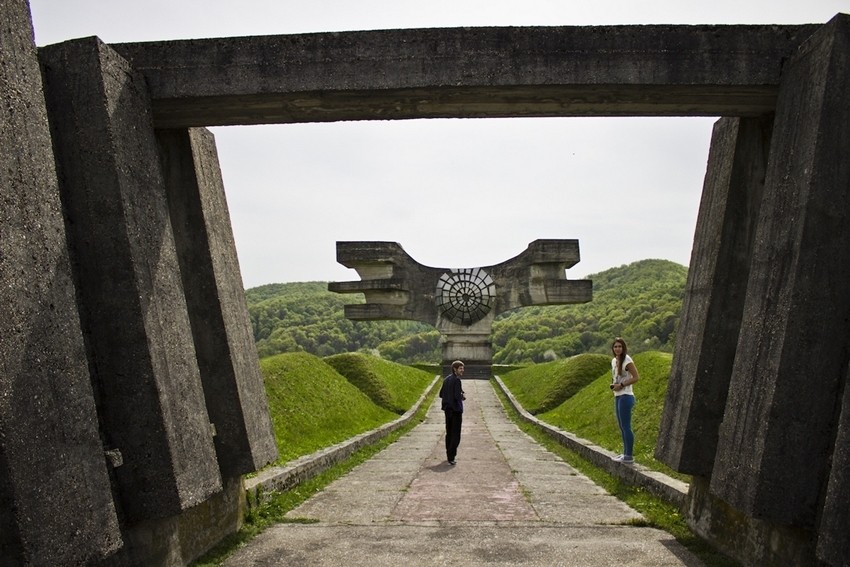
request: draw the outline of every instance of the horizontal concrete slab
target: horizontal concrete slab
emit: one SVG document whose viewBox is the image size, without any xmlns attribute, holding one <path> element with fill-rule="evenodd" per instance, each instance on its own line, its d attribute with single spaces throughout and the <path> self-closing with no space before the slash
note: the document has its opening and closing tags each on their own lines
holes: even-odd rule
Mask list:
<svg viewBox="0 0 850 567">
<path fill-rule="evenodd" d="M 617 115 L 738 116 L 759 115 L 773 110 L 782 63 L 818 26 L 735 25 L 725 26 L 646 25 L 642 26 L 457 28 L 369 31 L 116 44 L 112 46 L 145 75 L 153 97 L 156 127 L 173 127 L 413 118 Z"/>
</svg>

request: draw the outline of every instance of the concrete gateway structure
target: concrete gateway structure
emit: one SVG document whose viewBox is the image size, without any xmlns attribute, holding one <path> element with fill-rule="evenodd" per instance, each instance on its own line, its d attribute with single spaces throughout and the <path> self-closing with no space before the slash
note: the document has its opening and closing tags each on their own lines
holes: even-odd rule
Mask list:
<svg viewBox="0 0 850 567">
<path fill-rule="evenodd" d="M 442 366 L 444 375 L 450 374 L 452 361 L 463 360 L 465 368 L 464 378 L 490 378 L 492 361 L 491 335 L 493 320 L 499 313 L 531 305 L 553 305 L 589 302 L 592 296 L 592 282 L 588 280 L 567 281 L 565 271 L 579 262 L 579 246 L 577 240 L 538 240 L 531 243 L 525 251 L 516 257 L 494 266 L 458 269 L 436 268 L 421 265 L 411 258 L 397 242 L 337 242 L 337 258 L 340 263 L 356 270 L 361 277 L 360 282 L 331 282 L 328 289 L 341 293 L 363 293 L 367 301 L 362 305 L 346 305 L 345 317 L 356 320 L 407 319 L 434 325 L 442 334 Z"/>
<path fill-rule="evenodd" d="M 0 467 L 0 558 L 8 565 L 182 565 L 192 560 L 240 524 L 241 475 L 260 468 L 276 454 L 243 295 L 214 144 L 206 125 L 446 117 L 577 116 L 721 116 L 715 127 L 657 456 L 675 469 L 693 475 L 686 516 L 696 531 L 748 565 L 850 564 L 850 389 L 846 388 L 850 346 L 850 295 L 845 293 L 850 245 L 850 105 L 850 17 L 841 14 L 821 26 L 646 26 L 397 30 L 106 45 L 94 36 L 36 49 L 26 0 L 0 0 Z M 464 322 L 493 313 L 489 280 L 478 271 L 442 283 L 446 304 L 453 305 L 467 282 L 476 284 L 481 300 L 447 315 Z"/>
</svg>

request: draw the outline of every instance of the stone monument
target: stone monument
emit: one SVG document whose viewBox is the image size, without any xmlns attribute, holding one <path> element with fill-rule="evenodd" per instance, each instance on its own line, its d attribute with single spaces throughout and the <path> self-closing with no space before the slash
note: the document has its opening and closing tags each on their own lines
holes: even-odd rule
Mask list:
<svg viewBox="0 0 850 567">
<path fill-rule="evenodd" d="M 458 269 L 425 267 L 412 259 L 397 242 L 337 242 L 337 262 L 357 271 L 362 280 L 350 282 L 330 282 L 328 289 L 338 293 L 364 293 L 366 304 L 345 305 L 345 316 L 352 320 L 374 320 L 403 319 L 419 321 L 433 325 L 441 332 L 443 374 L 449 373 L 452 360 L 464 360 L 467 378 L 487 378 L 491 377 L 492 351 L 490 336 L 494 319 L 500 313 L 526 306 L 585 303 L 592 300 L 592 282 L 588 280 L 566 280 L 566 270 L 580 261 L 578 240 L 536 240 L 523 252 L 514 258 L 492 266 Z"/>
<path fill-rule="evenodd" d="M 850 265 L 842 260 L 850 248 L 850 105 L 850 16 L 840 14 L 823 24 L 461 28 L 372 31 L 108 44 L 93 36 L 36 48 L 27 0 L 0 0 L 0 321 L 0 562 L 13 565 L 185 565 L 240 527 L 243 475 L 274 459 L 277 453 L 252 335 L 210 126 L 363 120 L 556 116 L 716 116 L 681 320 L 656 456 L 674 469 L 693 476 L 684 517 L 695 532 L 745 565 L 850 565 L 850 387 L 850 297 L 845 291 Z M 566 282 L 563 269 L 578 259 L 578 244 L 538 240 L 522 255 L 500 265 L 457 271 L 420 266 L 392 243 L 342 243 L 339 258 L 357 268 L 363 281 L 335 284 L 341 292 L 363 292 L 367 302 L 346 312 L 353 318 L 407 318 L 435 324 L 446 336 L 444 356 L 489 364 L 488 326 L 496 314 L 518 307 L 589 300 L 591 283 Z M 568 207 L 567 194 L 552 204 Z"/>
</svg>

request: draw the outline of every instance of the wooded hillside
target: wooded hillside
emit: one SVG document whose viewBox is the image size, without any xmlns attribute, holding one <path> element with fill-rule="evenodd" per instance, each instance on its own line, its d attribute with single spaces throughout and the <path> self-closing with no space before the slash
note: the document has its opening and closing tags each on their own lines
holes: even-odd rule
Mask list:
<svg viewBox="0 0 850 567">
<path fill-rule="evenodd" d="M 626 339 L 631 353 L 649 350 L 672 352 L 684 291 L 687 267 L 665 260 L 643 260 L 588 276 L 593 282 L 593 301 L 589 304 L 525 308 L 500 315 L 493 324 L 494 364 L 510 364 L 553 360 L 587 352 L 608 353 L 611 340 L 617 335 Z M 271 284 L 246 290 L 246 295 L 258 353 L 261 358 L 284 352 L 307 352 L 321 357 L 347 352 L 367 351 L 392 361 L 409 364 L 415 362 L 440 362 L 439 333 L 431 326 L 411 321 L 380 321 L 352 322 L 344 318 L 343 307 L 346 303 L 363 303 L 362 296 L 328 293 L 326 281 L 301 283 Z"/>
</svg>

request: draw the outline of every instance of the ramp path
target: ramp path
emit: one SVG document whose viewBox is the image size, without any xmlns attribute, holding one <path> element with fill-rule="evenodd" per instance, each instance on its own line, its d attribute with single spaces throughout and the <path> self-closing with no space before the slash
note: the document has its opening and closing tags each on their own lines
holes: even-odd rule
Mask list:
<svg viewBox="0 0 850 567">
<path fill-rule="evenodd" d="M 270 528 L 228 559 L 226 567 L 278 565 L 319 566 L 435 566 L 446 565 L 537 566 L 681 565 L 698 566 L 703 564 L 664 531 L 633 525 L 643 516 L 609 494 L 525 434 L 508 419 L 489 381 L 464 380 L 463 386 L 467 395 L 461 441 L 455 466 L 447 464 L 444 446 L 444 420 L 437 397 L 424 422 L 394 443 L 287 514 L 288 519 L 316 522 L 281 524 Z"/>
</svg>

